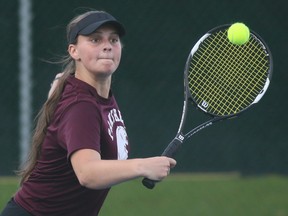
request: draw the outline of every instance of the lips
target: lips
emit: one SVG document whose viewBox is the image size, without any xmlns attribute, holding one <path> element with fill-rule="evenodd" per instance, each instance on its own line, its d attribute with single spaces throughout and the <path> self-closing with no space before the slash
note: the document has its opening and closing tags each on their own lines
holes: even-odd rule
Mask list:
<svg viewBox="0 0 288 216">
<path fill-rule="evenodd" d="M 97 60 L 113 60 L 113 58 L 109 57 L 98 57 Z"/>
<path fill-rule="evenodd" d="M 109 60 L 113 60 L 113 57 L 98 57 L 98 59 Z"/>
</svg>

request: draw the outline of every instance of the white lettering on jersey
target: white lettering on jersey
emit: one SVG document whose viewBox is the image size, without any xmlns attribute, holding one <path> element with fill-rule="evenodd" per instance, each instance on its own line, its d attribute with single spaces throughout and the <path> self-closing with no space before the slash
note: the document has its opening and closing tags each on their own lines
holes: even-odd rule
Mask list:
<svg viewBox="0 0 288 216">
<path fill-rule="evenodd" d="M 109 126 L 108 131 L 108 133 L 112 140 L 114 139 L 113 134 L 113 127 L 115 122 L 122 122 L 120 123 L 124 124 L 121 114 L 121 112 L 119 110 L 113 109 L 109 112 L 108 117 L 108 121 L 107 121 Z"/>
<path fill-rule="evenodd" d="M 122 126 L 118 126 L 116 130 L 117 147 L 118 153 L 118 160 L 126 160 L 128 157 L 128 140 L 126 131 L 124 127 Z"/>
</svg>

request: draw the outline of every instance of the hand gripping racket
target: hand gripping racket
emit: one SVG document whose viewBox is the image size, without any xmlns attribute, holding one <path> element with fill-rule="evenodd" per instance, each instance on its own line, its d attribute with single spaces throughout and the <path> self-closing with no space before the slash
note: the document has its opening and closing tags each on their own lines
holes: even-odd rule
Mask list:
<svg viewBox="0 0 288 216">
<path fill-rule="evenodd" d="M 237 116 L 260 101 L 265 93 L 269 85 L 272 74 L 272 57 L 269 49 L 264 41 L 255 32 L 251 31 L 249 41 L 242 45 L 237 45 L 230 43 L 227 37 L 227 32 L 230 25 L 224 25 L 211 30 L 199 39 L 192 49 L 187 59 L 184 74 L 184 102 L 183 111 L 179 128 L 176 136 L 166 148 L 161 156 L 173 157 L 179 147 L 189 138 L 196 133 L 216 122 L 233 117 Z M 197 126 L 185 134 L 183 131 L 188 109 L 188 102 L 192 102 L 198 109 L 210 116 L 209 120 Z M 142 182 L 147 188 L 152 189 L 157 181 L 144 178 Z"/>
</svg>

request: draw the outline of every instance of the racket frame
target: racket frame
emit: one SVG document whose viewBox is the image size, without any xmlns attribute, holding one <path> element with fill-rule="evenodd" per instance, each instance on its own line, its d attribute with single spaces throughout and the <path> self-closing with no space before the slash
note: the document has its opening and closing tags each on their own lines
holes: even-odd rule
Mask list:
<svg viewBox="0 0 288 216">
<path fill-rule="evenodd" d="M 227 24 L 225 25 L 219 26 L 210 30 L 198 40 L 191 50 L 185 64 L 184 73 L 184 101 L 182 114 L 178 130 L 176 135 L 174 139 L 170 142 L 161 155 L 161 156 L 174 157 L 175 154 L 185 141 L 200 131 L 210 126 L 216 122 L 223 120 L 232 118 L 237 117 L 244 112 L 260 101 L 261 98 L 263 97 L 269 86 L 272 74 L 273 66 L 273 61 L 271 53 L 268 46 L 260 36 L 254 31 L 250 30 L 250 37 L 254 37 L 262 46 L 266 53 L 269 60 L 269 65 L 268 74 L 265 85 L 262 90 L 251 104 L 241 111 L 234 114 L 221 116 L 213 114 L 208 112 L 204 109 L 198 104 L 196 102 L 191 95 L 188 82 L 188 76 L 191 59 L 198 49 L 203 41 L 208 37 L 214 32 L 219 29 L 227 28 L 231 25 Z M 203 123 L 198 125 L 188 132 L 184 134 L 183 131 L 188 111 L 188 107 L 189 101 L 195 106 L 206 114 L 210 116 L 211 118 Z M 153 180 L 146 178 L 142 179 L 142 184 L 149 189 L 153 189 L 158 181 Z"/>
</svg>

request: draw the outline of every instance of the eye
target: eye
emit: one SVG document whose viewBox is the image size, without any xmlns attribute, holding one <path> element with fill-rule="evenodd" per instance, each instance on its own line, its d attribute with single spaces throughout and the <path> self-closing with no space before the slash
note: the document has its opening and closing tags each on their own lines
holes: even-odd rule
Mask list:
<svg viewBox="0 0 288 216">
<path fill-rule="evenodd" d="M 102 40 L 101 39 L 97 37 L 94 37 L 90 38 L 90 41 L 93 43 L 98 43 Z"/>
<path fill-rule="evenodd" d="M 111 43 L 115 44 L 119 42 L 119 38 L 112 38 L 110 39 Z"/>
</svg>

